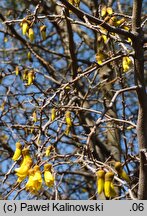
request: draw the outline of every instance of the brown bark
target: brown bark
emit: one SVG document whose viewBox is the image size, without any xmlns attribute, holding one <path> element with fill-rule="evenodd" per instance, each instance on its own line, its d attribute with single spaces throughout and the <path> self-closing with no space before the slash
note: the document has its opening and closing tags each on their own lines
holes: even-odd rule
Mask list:
<svg viewBox="0 0 147 216">
<path fill-rule="evenodd" d="M 147 183 L 146 185 L 147 179 L 147 159 L 145 154 L 147 150 L 147 96 L 145 88 L 144 69 L 144 58 L 143 39 L 144 37 L 143 32 L 141 28 L 141 19 L 142 1 L 140 0 L 134 0 L 133 5 L 133 11 L 132 18 L 133 16 L 132 23 L 132 30 L 135 37 L 133 41 L 133 46 L 135 51 L 135 55 L 134 62 L 135 63 L 134 67 L 135 77 L 135 81 L 138 86 L 137 95 L 138 95 L 139 109 L 138 115 L 137 130 L 138 141 L 139 145 L 140 157 L 140 167 L 139 180 L 138 199 L 146 200 L 147 198 Z"/>
</svg>

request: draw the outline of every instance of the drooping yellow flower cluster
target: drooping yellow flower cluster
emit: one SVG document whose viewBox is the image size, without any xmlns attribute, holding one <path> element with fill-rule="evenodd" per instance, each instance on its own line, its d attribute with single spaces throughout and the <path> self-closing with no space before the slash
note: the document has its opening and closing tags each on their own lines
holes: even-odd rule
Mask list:
<svg viewBox="0 0 147 216">
<path fill-rule="evenodd" d="M 127 24 L 127 21 L 125 17 L 120 18 L 120 19 L 114 15 L 113 9 L 111 7 L 103 6 L 101 10 L 101 18 L 105 21 L 103 22 L 107 22 L 109 25 L 117 27 L 120 27 L 128 31 L 130 30 L 130 29 Z M 100 30 L 101 28 L 102 32 L 104 32 L 104 35 L 103 33 L 100 37 L 99 35 L 98 41 L 101 41 L 101 43 L 103 39 L 104 43 L 107 43 L 108 39 L 106 35 L 107 34 L 107 30 L 102 30 L 103 29 L 100 25 Z M 131 40 L 130 38 L 129 38 L 127 40 L 130 44 Z"/>
<path fill-rule="evenodd" d="M 34 167 L 29 170 L 29 177 L 25 187 L 27 191 L 28 191 L 34 194 L 40 190 L 42 186 L 43 181 L 42 176 L 40 169 L 41 168 L 37 165 L 34 166 Z M 49 188 L 53 186 L 54 184 L 54 177 L 51 170 L 52 169 L 52 165 L 50 164 L 45 164 L 44 167 L 44 179 L 46 186 L 50 187 Z"/>
<path fill-rule="evenodd" d="M 33 42 L 35 38 L 34 30 L 33 29 L 33 24 L 35 23 L 31 22 L 31 20 L 27 17 L 25 18 L 24 18 L 20 24 L 20 25 L 22 29 L 22 33 L 23 35 L 27 35 L 31 43 L 32 42 Z M 46 40 L 46 27 L 47 26 L 43 25 L 41 26 L 40 27 L 40 33 L 43 40 Z"/>
<path fill-rule="evenodd" d="M 22 147 L 20 143 L 18 141 L 16 144 L 16 148 L 12 159 L 15 161 L 18 160 L 22 155 L 22 160 L 20 166 L 20 167 L 15 169 L 15 174 L 18 176 L 17 183 L 21 183 L 22 181 L 28 177 L 28 180 L 25 186 L 26 191 L 27 191 L 33 194 L 36 194 L 42 187 L 43 182 L 41 170 L 39 165 L 34 165 L 33 167 L 33 161 L 30 155 L 29 149 L 27 148 L 22 149 Z M 52 165 L 50 164 L 44 164 L 44 169 L 43 174 L 44 172 L 44 177 L 45 185 L 49 187 L 49 188 L 53 186 L 54 184 L 54 177 L 52 173 Z"/>
<path fill-rule="evenodd" d="M 34 70 L 29 70 L 25 69 L 23 72 L 22 76 L 23 80 L 27 82 L 27 85 L 29 85 L 33 84 L 34 78 L 35 80 L 35 75 Z"/>
<path fill-rule="evenodd" d="M 113 9 L 110 7 L 103 6 L 101 12 L 101 16 L 104 20 L 104 21 L 113 26 L 116 26 L 117 27 L 121 25 L 125 22 L 125 18 L 117 19 L 116 16 L 113 15 Z"/>
<path fill-rule="evenodd" d="M 34 42 L 35 38 L 35 34 L 33 29 L 34 25 L 34 23 L 28 15 L 27 17 L 26 17 L 21 21 L 20 25 L 22 30 L 22 34 L 26 36 L 27 36 L 28 39 L 29 37 L 30 42 Z M 33 84 L 35 78 L 35 74 L 33 69 L 27 69 L 27 68 L 22 70 L 21 68 L 22 73 L 20 73 L 20 70 L 18 66 L 16 66 L 15 71 L 16 76 L 20 75 L 22 77 L 23 81 L 25 81 L 28 86 L 32 84 Z M 45 25 L 41 25 L 40 27 L 40 31 L 41 37 L 43 41 L 46 40 L 46 27 Z M 31 55 L 31 51 L 30 50 L 27 54 L 27 59 L 32 62 L 33 60 Z"/>
<path fill-rule="evenodd" d="M 114 184 L 113 181 L 114 177 L 114 173 L 110 171 L 109 172 L 105 172 L 103 169 L 99 169 L 101 170 L 98 170 L 96 174 L 97 178 L 97 190 L 98 194 L 100 194 L 104 192 L 105 197 L 108 198 L 112 198 L 116 197 L 117 194 L 114 188 Z M 126 172 L 123 170 L 123 166 L 120 162 L 116 162 L 114 166 L 117 172 L 118 176 L 118 177 L 124 180 L 128 183 L 130 182 L 130 179 Z"/>
<path fill-rule="evenodd" d="M 25 81 L 26 82 L 28 86 L 32 84 L 33 84 L 35 77 L 35 73 L 33 69 L 29 70 L 28 69 L 24 69 L 22 72 L 22 74 L 20 74 L 20 71 L 18 66 L 16 66 L 15 71 L 16 76 L 21 75 L 24 82 Z"/>
<path fill-rule="evenodd" d="M 105 171 L 101 169 L 99 170 L 98 170 L 96 174 L 97 176 L 97 186 L 98 194 L 101 194 L 103 191 L 105 195 L 107 198 L 112 198 L 116 196 L 116 193 L 114 189 L 113 178 L 114 178 L 114 174 L 113 172 L 109 172 L 105 173 Z"/>
</svg>

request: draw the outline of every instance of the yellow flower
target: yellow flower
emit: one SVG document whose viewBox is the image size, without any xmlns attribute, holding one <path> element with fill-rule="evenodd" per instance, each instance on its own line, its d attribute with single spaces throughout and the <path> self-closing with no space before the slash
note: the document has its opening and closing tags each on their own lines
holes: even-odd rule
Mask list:
<svg viewBox="0 0 147 216">
<path fill-rule="evenodd" d="M 122 63 L 123 71 L 126 72 L 130 69 L 130 67 L 132 64 L 132 60 L 127 56 L 126 56 L 122 58 Z"/>
<path fill-rule="evenodd" d="M 56 110 L 57 109 L 53 108 L 51 110 L 51 121 L 54 121 L 56 117 Z"/>
<path fill-rule="evenodd" d="M 129 43 L 133 43 L 132 42 L 131 38 L 127 38 L 127 40 Z"/>
<path fill-rule="evenodd" d="M 36 192 L 35 191 L 34 186 L 33 176 L 34 178 L 34 170 L 32 169 L 31 168 L 28 172 L 29 176 L 28 180 L 25 186 L 26 190 L 31 192 L 32 193 Z"/>
<path fill-rule="evenodd" d="M 29 28 L 28 35 L 29 38 L 31 42 L 33 42 L 35 37 L 34 32 L 32 28 Z"/>
<path fill-rule="evenodd" d="M 129 27 L 124 25 L 123 28 L 124 29 L 127 31 L 131 30 L 130 29 Z"/>
<path fill-rule="evenodd" d="M 22 30 L 23 35 L 25 35 L 27 32 L 29 28 L 30 22 L 31 21 L 29 21 L 25 19 L 24 19 L 21 24 Z"/>
<path fill-rule="evenodd" d="M 125 18 L 123 18 L 121 19 L 116 22 L 117 26 L 119 26 L 125 22 Z"/>
<path fill-rule="evenodd" d="M 107 13 L 110 15 L 112 15 L 113 11 L 114 10 L 110 7 L 107 7 Z"/>
<path fill-rule="evenodd" d="M 44 177 L 45 183 L 48 187 L 52 187 L 54 184 L 54 177 L 51 172 L 52 166 L 51 164 L 45 164 L 44 167 Z"/>
<path fill-rule="evenodd" d="M 21 165 L 21 166 L 25 165 L 28 161 L 32 161 L 32 160 L 29 153 L 29 149 L 28 148 L 24 148 L 23 150 L 22 148 L 22 153 L 23 159 Z"/>
<path fill-rule="evenodd" d="M 25 165 L 23 162 L 20 167 L 15 169 L 16 174 L 19 178 L 20 179 L 22 180 L 28 176 L 28 172 L 30 168 L 32 165 L 32 159 L 27 159 L 29 160 L 25 161 Z"/>
<path fill-rule="evenodd" d="M 120 162 L 116 162 L 115 164 L 115 168 L 118 174 L 118 176 L 128 182 L 130 182 L 130 179 L 126 172 L 123 170 L 123 166 Z"/>
<path fill-rule="evenodd" d="M 15 73 L 17 77 L 19 74 L 19 67 L 17 65 L 15 68 Z"/>
<path fill-rule="evenodd" d="M 107 12 L 107 7 L 105 6 L 103 6 L 101 11 L 101 15 L 102 17 L 106 16 Z"/>
<path fill-rule="evenodd" d="M 116 196 L 116 192 L 115 192 L 113 183 L 114 173 L 110 172 L 107 172 L 105 175 L 104 191 L 106 197 L 108 198 L 112 198 Z"/>
<path fill-rule="evenodd" d="M 46 152 L 45 153 L 46 157 L 50 156 L 50 153 L 53 148 L 54 148 L 51 144 L 51 146 L 49 146 L 46 148 Z"/>
<path fill-rule="evenodd" d="M 114 10 L 110 7 L 103 6 L 101 12 L 101 16 L 104 17 L 108 14 L 108 15 L 112 15 L 113 11 Z"/>
<path fill-rule="evenodd" d="M 103 192 L 104 188 L 104 183 L 105 175 L 105 171 L 101 169 L 102 170 L 98 170 L 96 174 L 98 179 L 97 180 L 97 188 L 98 194 L 101 194 Z"/>
<path fill-rule="evenodd" d="M 31 56 L 31 52 L 29 51 L 27 54 L 27 56 L 28 60 L 32 62 L 33 61 Z"/>
<path fill-rule="evenodd" d="M 47 39 L 46 38 L 46 26 L 44 25 L 42 26 L 40 26 L 40 32 L 43 40 Z"/>
<path fill-rule="evenodd" d="M 34 187 L 35 191 L 37 191 L 41 189 L 42 183 L 42 178 L 40 170 L 40 167 L 37 165 L 35 165 L 33 169 L 34 171 L 34 178 L 33 176 Z"/>
<path fill-rule="evenodd" d="M 34 78 L 35 80 L 34 71 L 32 69 L 30 72 L 29 70 L 27 77 L 28 81 L 27 84 L 29 85 L 33 84 Z"/>
<path fill-rule="evenodd" d="M 32 115 L 33 117 L 33 121 L 36 122 L 37 122 L 38 118 L 37 120 L 37 115 L 35 110 Z"/>
<path fill-rule="evenodd" d="M 106 35 L 102 34 L 101 36 L 105 44 L 107 43 L 108 39 L 108 37 Z"/>
<path fill-rule="evenodd" d="M 16 142 L 16 148 L 13 156 L 12 159 L 13 160 L 15 161 L 18 160 L 18 159 L 21 155 L 22 150 L 22 146 L 20 142 Z"/>
<path fill-rule="evenodd" d="M 29 170 L 32 165 L 32 160 L 29 153 L 29 149 L 25 148 L 22 150 L 22 155 L 23 157 L 20 167 L 15 169 L 16 175 L 20 178 L 18 178 L 17 182 L 21 182 L 22 181 L 27 177 L 28 173 Z"/>
<path fill-rule="evenodd" d="M 70 111 L 66 111 L 65 116 L 66 123 L 70 128 L 72 125 L 71 112 Z"/>
<path fill-rule="evenodd" d="M 65 116 L 65 118 L 67 126 L 65 132 L 66 135 L 68 135 L 71 129 L 72 125 L 71 112 L 70 111 L 66 111 Z"/>
</svg>

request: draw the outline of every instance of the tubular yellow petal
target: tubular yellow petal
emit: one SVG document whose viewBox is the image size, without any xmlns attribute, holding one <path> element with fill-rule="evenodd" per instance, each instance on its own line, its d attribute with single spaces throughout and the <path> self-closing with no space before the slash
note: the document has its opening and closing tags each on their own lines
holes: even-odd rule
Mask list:
<svg viewBox="0 0 147 216">
<path fill-rule="evenodd" d="M 35 110 L 32 115 L 33 117 L 33 121 L 36 122 L 37 122 L 38 118 L 37 120 L 37 115 Z"/>
<path fill-rule="evenodd" d="M 29 28 L 28 35 L 31 42 L 33 42 L 35 37 L 34 32 L 32 28 Z"/>
<path fill-rule="evenodd" d="M 50 157 L 50 153 L 53 148 L 52 144 L 50 147 L 49 145 L 46 149 L 45 155 L 48 157 L 49 155 Z"/>
<path fill-rule="evenodd" d="M 22 147 L 21 143 L 17 142 L 16 145 L 16 149 L 12 158 L 12 160 L 16 161 L 16 159 L 17 161 L 20 156 L 22 151 Z"/>
<path fill-rule="evenodd" d="M 22 151 L 23 159 L 21 165 L 21 166 L 25 166 L 25 163 L 26 165 L 29 161 L 29 163 L 33 161 L 32 160 L 29 153 L 29 149 L 28 148 L 24 148 Z"/>
<path fill-rule="evenodd" d="M 123 18 L 121 19 L 116 22 L 117 26 L 119 26 L 125 22 L 125 18 Z"/>
<path fill-rule="evenodd" d="M 130 29 L 129 27 L 124 25 L 123 28 L 127 31 L 131 30 Z"/>
<path fill-rule="evenodd" d="M 123 56 L 122 63 L 123 71 L 126 72 L 129 70 L 131 65 L 132 65 L 132 61 L 129 57 L 125 56 L 124 58 Z"/>
<path fill-rule="evenodd" d="M 30 190 L 28 191 L 32 192 L 34 191 L 34 183 L 33 179 L 34 175 L 34 170 L 32 169 L 30 169 L 28 173 L 29 173 L 29 177 L 27 182 L 25 186 L 26 190 Z"/>
<path fill-rule="evenodd" d="M 70 111 L 66 111 L 65 116 L 66 123 L 70 128 L 72 126 L 71 113 Z"/>
<path fill-rule="evenodd" d="M 104 188 L 104 179 L 103 178 L 99 178 L 97 182 L 97 188 L 98 194 L 101 194 L 103 192 Z"/>
<path fill-rule="evenodd" d="M 27 55 L 27 57 L 29 61 L 33 61 L 31 56 L 31 52 L 28 52 Z"/>
<path fill-rule="evenodd" d="M 107 11 L 107 7 L 105 6 L 103 6 L 101 12 L 101 16 L 104 17 L 106 15 Z"/>
<path fill-rule="evenodd" d="M 29 162 L 28 160 L 26 164 L 22 164 L 20 167 L 15 169 L 16 175 L 21 178 L 25 178 L 28 174 L 28 172 L 32 164 L 32 160 L 29 160 Z"/>
<path fill-rule="evenodd" d="M 107 43 L 108 39 L 106 35 L 102 34 L 101 36 L 105 44 Z"/>
<path fill-rule="evenodd" d="M 111 181 L 105 181 L 104 186 L 104 192 L 106 197 L 110 198 L 111 196 Z"/>
<path fill-rule="evenodd" d="M 56 117 L 56 110 L 57 109 L 53 108 L 51 110 L 51 120 L 54 121 Z"/>
<path fill-rule="evenodd" d="M 97 188 L 98 194 L 101 194 L 102 193 L 104 189 L 104 185 L 105 171 L 101 169 L 99 170 L 98 170 L 96 174 L 98 179 L 97 180 Z"/>
<path fill-rule="evenodd" d="M 19 67 L 17 65 L 15 68 L 15 73 L 17 77 L 19 74 Z"/>
<path fill-rule="evenodd" d="M 127 173 L 123 170 L 123 166 L 120 162 L 116 162 L 115 164 L 115 168 L 118 174 L 118 176 L 128 182 L 130 182 L 130 179 Z"/>
<path fill-rule="evenodd" d="M 130 179 L 127 173 L 123 170 L 122 171 L 120 174 L 119 173 L 117 174 L 121 176 L 120 177 L 126 181 L 126 182 L 130 182 Z"/>
<path fill-rule="evenodd" d="M 105 175 L 104 191 L 106 197 L 108 198 L 115 197 L 116 196 L 116 192 L 115 192 L 113 183 L 112 182 L 114 177 L 114 173 L 110 172 L 107 172 Z"/>
<path fill-rule="evenodd" d="M 33 181 L 34 183 L 34 187 L 36 191 L 40 190 L 42 185 L 42 178 L 40 170 L 40 167 L 37 165 L 35 165 L 33 169 L 34 171 Z"/>
<path fill-rule="evenodd" d="M 103 192 L 104 188 L 104 183 L 105 175 L 105 171 L 101 169 L 99 170 L 98 170 L 96 174 L 97 176 L 97 188 L 98 194 L 101 194 Z"/>
<path fill-rule="evenodd" d="M 45 183 L 48 187 L 52 187 L 54 184 L 54 178 L 50 171 L 45 171 L 44 173 L 44 177 Z"/>
<path fill-rule="evenodd" d="M 25 35 L 29 28 L 29 25 L 27 21 L 24 21 L 22 24 L 22 31 L 23 35 Z"/>
<path fill-rule="evenodd" d="M 54 177 L 51 172 L 52 166 L 51 164 L 45 164 L 44 167 L 44 177 L 45 183 L 48 187 L 52 187 L 54 184 Z"/>
<path fill-rule="evenodd" d="M 108 8 L 106 10 L 109 15 L 112 15 L 113 11 L 114 10 L 110 7 L 106 7 Z"/>
<path fill-rule="evenodd" d="M 132 42 L 131 38 L 129 38 L 126 40 L 130 43 L 132 43 Z"/>
<path fill-rule="evenodd" d="M 28 80 L 28 84 L 27 82 L 28 85 L 34 84 L 33 83 L 35 77 L 34 76 L 34 71 L 32 70 L 28 72 L 28 78 L 27 76 Z"/>
<path fill-rule="evenodd" d="M 47 39 L 46 38 L 46 26 L 44 25 L 42 26 L 40 26 L 40 32 L 43 40 Z"/>
</svg>

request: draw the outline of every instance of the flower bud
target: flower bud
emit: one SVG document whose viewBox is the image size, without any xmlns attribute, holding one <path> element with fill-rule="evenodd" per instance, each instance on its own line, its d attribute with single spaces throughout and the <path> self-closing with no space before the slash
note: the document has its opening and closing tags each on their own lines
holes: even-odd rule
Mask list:
<svg viewBox="0 0 147 216">
<path fill-rule="evenodd" d="M 42 26 L 40 26 L 40 32 L 43 40 L 47 39 L 46 38 L 46 26 L 44 25 Z"/>
<path fill-rule="evenodd" d="M 32 28 L 29 28 L 28 35 L 31 42 L 33 42 L 35 37 L 34 32 Z"/>
</svg>

